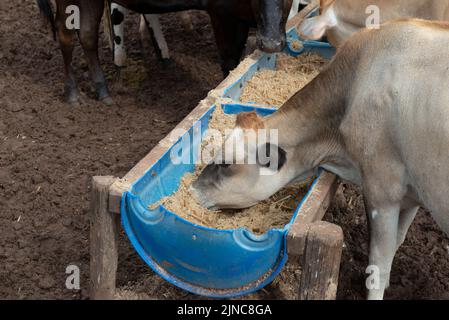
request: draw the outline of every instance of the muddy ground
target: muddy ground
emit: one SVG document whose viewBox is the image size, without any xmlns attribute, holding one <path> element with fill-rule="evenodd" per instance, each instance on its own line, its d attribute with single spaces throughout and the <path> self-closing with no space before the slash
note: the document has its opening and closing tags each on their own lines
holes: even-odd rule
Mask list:
<svg viewBox="0 0 449 320">
<path fill-rule="evenodd" d="M 178 16 L 174 14 L 164 16 L 162 22 L 174 62 L 166 68 L 158 62 L 152 48 L 146 44 L 142 47 L 137 31 L 137 16 L 128 20 L 128 46 L 130 61 L 122 82 L 116 81 L 106 40 L 101 41 L 101 57 L 116 105 L 108 107 L 96 102 L 90 86 L 85 62 L 77 46 L 75 64 L 80 86 L 86 97 L 86 103 L 74 109 L 63 102 L 62 59 L 58 46 L 43 26 L 34 0 L 0 1 L 0 299 L 84 299 L 88 297 L 87 287 L 89 274 L 89 186 L 91 177 L 97 175 L 122 176 L 147 153 L 182 119 L 189 113 L 206 94 L 222 80 L 217 53 L 208 17 L 200 12 L 194 15 L 194 31 L 187 31 L 178 21 Z M 412 227 L 406 242 L 397 255 L 394 264 L 390 289 L 385 297 L 392 299 L 434 299 L 448 298 L 449 280 L 449 241 L 426 213 L 422 211 Z M 346 185 L 344 195 L 336 201 L 326 218 L 340 224 L 345 231 L 345 243 L 338 296 L 341 299 L 361 299 L 364 295 L 364 267 L 367 263 L 367 236 L 362 199 L 356 189 Z M 196 298 L 163 281 L 149 270 L 130 247 L 126 238 L 122 237 L 118 280 L 124 298 L 138 297 L 135 292 L 146 298 L 163 299 Z M 82 275 L 81 291 L 70 291 L 65 288 L 66 267 L 73 264 L 80 267 Z M 272 286 L 251 297 L 260 298 L 289 298 Z"/>
</svg>

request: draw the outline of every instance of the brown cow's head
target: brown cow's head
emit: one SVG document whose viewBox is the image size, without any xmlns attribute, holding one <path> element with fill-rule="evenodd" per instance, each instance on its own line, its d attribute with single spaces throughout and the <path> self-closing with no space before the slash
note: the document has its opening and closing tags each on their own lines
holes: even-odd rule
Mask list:
<svg viewBox="0 0 449 320">
<path fill-rule="evenodd" d="M 271 53 L 275 52 L 279 52 L 283 50 L 286 44 L 286 24 L 292 4 L 292 0 L 253 0 L 253 8 L 256 18 L 258 26 L 257 37 L 257 46 L 263 51 Z"/>
</svg>

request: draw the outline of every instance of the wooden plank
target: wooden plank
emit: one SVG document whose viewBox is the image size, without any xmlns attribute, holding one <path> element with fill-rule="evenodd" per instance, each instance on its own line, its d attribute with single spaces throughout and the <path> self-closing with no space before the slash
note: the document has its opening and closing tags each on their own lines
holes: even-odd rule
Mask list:
<svg viewBox="0 0 449 320">
<path fill-rule="evenodd" d="M 338 187 L 338 180 L 336 176 L 329 172 L 325 171 L 319 176 L 318 180 L 311 190 L 309 194 L 305 200 L 293 224 L 300 224 L 309 223 L 321 220 L 326 212 L 333 198 Z"/>
<path fill-rule="evenodd" d="M 326 222 L 320 221 L 311 224 L 308 232 L 304 256 L 302 260 L 302 270 L 299 297 L 300 300 L 334 300 L 336 297 L 343 242 L 343 231 L 339 226 Z"/>
<path fill-rule="evenodd" d="M 92 192 L 90 214 L 90 294 L 90 298 L 95 300 L 98 299 L 102 300 L 114 298 L 116 285 L 116 276 L 118 261 L 118 245 L 119 225 L 120 221 L 119 216 L 108 211 L 108 206 L 109 190 L 116 178 L 109 176 L 105 177 L 93 177 L 92 182 Z"/>
<path fill-rule="evenodd" d="M 296 224 L 292 226 L 287 236 L 287 252 L 290 259 L 297 260 L 303 257 L 306 244 L 307 237 L 310 229 L 310 223 L 306 223 L 302 224 Z M 294 228 L 294 230 L 291 229 Z"/>
<path fill-rule="evenodd" d="M 117 179 L 111 186 L 109 190 L 109 198 L 108 203 L 109 201 L 108 209 L 109 207 L 109 212 L 117 214 L 120 214 L 121 210 L 121 205 L 122 195 L 127 191 L 131 189 L 131 184 L 126 182 L 124 179 Z"/>
</svg>

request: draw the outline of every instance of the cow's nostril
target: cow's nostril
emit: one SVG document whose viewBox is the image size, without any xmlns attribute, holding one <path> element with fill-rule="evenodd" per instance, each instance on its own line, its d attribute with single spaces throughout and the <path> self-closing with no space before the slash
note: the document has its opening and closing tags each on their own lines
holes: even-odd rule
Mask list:
<svg viewBox="0 0 449 320">
<path fill-rule="evenodd" d="M 273 53 L 282 51 L 285 46 L 286 41 L 284 40 L 277 41 L 269 40 L 263 40 L 262 38 L 258 44 L 259 49 L 265 52 L 269 53 Z"/>
</svg>

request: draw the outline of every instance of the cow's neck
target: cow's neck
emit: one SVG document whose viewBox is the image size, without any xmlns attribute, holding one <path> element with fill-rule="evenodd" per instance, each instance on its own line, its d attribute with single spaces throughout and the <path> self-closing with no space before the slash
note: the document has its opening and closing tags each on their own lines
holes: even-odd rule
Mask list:
<svg viewBox="0 0 449 320">
<path fill-rule="evenodd" d="M 279 111 L 265 121 L 265 127 L 272 129 L 278 129 L 278 138 L 279 146 L 296 151 L 295 157 L 300 157 L 302 164 L 311 168 L 323 167 L 337 174 L 343 178 L 357 183 L 358 178 L 354 164 L 347 154 L 344 141 L 339 129 L 346 112 L 346 103 L 350 88 L 351 78 L 353 74 L 350 59 L 343 61 L 338 55 L 334 62 L 303 89 L 296 94 L 281 107 Z"/>
</svg>

